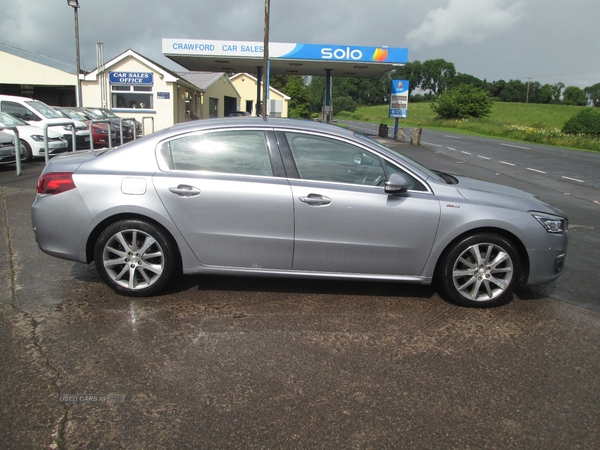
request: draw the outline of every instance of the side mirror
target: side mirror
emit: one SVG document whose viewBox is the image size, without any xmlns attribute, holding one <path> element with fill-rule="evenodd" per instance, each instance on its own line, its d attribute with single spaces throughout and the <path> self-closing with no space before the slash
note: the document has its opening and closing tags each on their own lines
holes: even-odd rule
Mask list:
<svg viewBox="0 0 600 450">
<path fill-rule="evenodd" d="M 392 195 L 400 195 L 404 194 L 408 191 L 409 185 L 407 180 L 403 177 L 396 173 L 390 175 L 388 180 L 385 184 L 385 193 Z"/>
</svg>

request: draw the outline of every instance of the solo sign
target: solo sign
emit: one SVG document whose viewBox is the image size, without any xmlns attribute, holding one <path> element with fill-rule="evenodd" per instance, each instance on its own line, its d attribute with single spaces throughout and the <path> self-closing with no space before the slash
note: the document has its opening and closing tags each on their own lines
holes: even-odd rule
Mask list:
<svg viewBox="0 0 600 450">
<path fill-rule="evenodd" d="M 144 85 L 153 85 L 153 72 L 109 72 L 109 79 L 111 84 Z"/>
<path fill-rule="evenodd" d="M 392 80 L 391 85 L 390 105 L 389 116 L 391 118 L 407 118 L 407 111 L 409 92 L 409 80 Z"/>
</svg>

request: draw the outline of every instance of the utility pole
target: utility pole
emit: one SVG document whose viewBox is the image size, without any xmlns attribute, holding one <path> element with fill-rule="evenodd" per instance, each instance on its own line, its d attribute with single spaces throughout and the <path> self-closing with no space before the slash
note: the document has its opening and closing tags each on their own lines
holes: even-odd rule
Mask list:
<svg viewBox="0 0 600 450">
<path fill-rule="evenodd" d="M 263 55 L 264 53 L 263 72 L 264 81 L 263 86 L 263 93 L 262 116 L 264 121 L 267 121 L 268 98 L 269 84 L 270 71 L 269 62 L 269 30 L 270 0 L 265 0 L 265 13 L 264 36 L 264 48 Z"/>
<path fill-rule="evenodd" d="M 528 80 L 527 85 L 526 104 L 527 102 L 528 104 L 529 96 L 530 82 L 532 78 L 533 77 L 527 77 Z"/>
</svg>

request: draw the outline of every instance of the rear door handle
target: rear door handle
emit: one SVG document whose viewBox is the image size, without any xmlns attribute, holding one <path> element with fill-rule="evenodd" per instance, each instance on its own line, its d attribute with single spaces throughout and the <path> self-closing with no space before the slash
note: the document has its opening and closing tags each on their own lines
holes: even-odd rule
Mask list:
<svg viewBox="0 0 600 450">
<path fill-rule="evenodd" d="M 192 186 L 186 185 L 179 185 L 176 187 L 170 187 L 169 190 L 170 192 L 175 194 L 181 197 L 194 197 L 200 195 L 201 191 L 200 189 Z"/>
<path fill-rule="evenodd" d="M 299 197 L 300 201 L 305 203 L 309 205 L 318 206 L 325 206 L 330 204 L 331 203 L 331 199 L 327 197 L 319 195 L 320 194 L 310 194 L 307 196 L 303 196 Z"/>
</svg>

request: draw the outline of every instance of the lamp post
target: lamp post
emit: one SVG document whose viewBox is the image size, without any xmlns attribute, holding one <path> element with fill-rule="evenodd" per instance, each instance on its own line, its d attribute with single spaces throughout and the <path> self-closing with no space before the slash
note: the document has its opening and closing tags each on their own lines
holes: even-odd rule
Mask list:
<svg viewBox="0 0 600 450">
<path fill-rule="evenodd" d="M 76 59 L 77 93 L 77 106 L 79 107 L 83 106 L 82 103 L 82 97 L 80 76 L 80 59 L 79 36 L 78 11 L 79 6 L 79 0 L 67 0 L 67 5 L 73 7 L 74 11 L 75 32 L 76 46 Z"/>
</svg>

